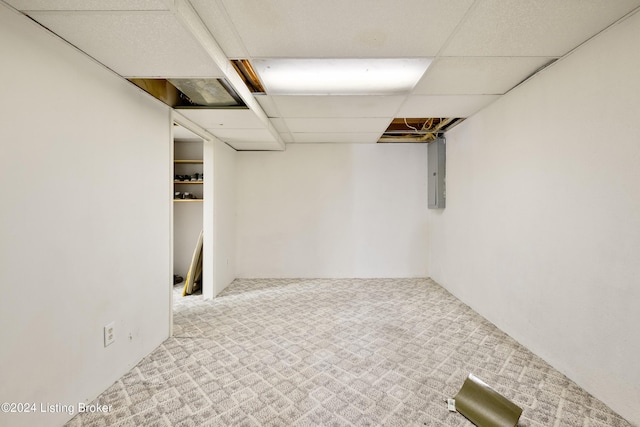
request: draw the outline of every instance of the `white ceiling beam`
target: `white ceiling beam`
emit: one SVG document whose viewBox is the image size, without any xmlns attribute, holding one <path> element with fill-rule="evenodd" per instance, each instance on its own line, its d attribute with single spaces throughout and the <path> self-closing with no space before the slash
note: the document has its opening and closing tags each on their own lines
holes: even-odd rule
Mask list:
<svg viewBox="0 0 640 427">
<path fill-rule="evenodd" d="M 190 32 L 222 71 L 227 80 L 245 103 L 256 115 L 268 131 L 274 138 L 281 150 L 285 149 L 286 145 L 260 105 L 244 83 L 233 67 L 221 48 L 202 21 L 200 17 L 189 2 L 185 0 L 168 1 L 172 11 L 185 28 Z"/>
</svg>

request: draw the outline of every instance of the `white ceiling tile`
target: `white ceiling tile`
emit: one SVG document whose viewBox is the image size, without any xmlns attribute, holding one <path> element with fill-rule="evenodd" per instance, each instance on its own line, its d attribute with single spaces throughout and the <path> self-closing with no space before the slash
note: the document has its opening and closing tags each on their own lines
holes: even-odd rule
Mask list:
<svg viewBox="0 0 640 427">
<path fill-rule="evenodd" d="M 281 115 L 277 113 L 277 109 L 273 101 L 272 97 L 267 95 L 255 94 L 254 96 L 268 117 L 278 117 Z"/>
<path fill-rule="evenodd" d="M 526 78 L 539 68 L 555 58 L 542 57 L 443 57 L 436 60 L 431 66 L 423 78 L 415 87 L 412 94 L 446 95 L 463 94 L 503 94 Z"/>
<path fill-rule="evenodd" d="M 331 0 L 315 1 L 283 0 L 222 0 L 227 12 L 251 57 L 305 57 L 309 58 L 380 57 L 407 57 L 434 56 L 460 21 L 474 0 L 377 0 L 374 4 L 369 0 Z"/>
<path fill-rule="evenodd" d="M 393 117 L 407 96 L 270 96 L 281 117 Z"/>
<path fill-rule="evenodd" d="M 35 11 L 39 10 L 48 11 L 67 11 L 130 10 L 169 10 L 166 0 L 102 0 L 98 1 L 76 0 L 6 0 L 4 1 L 17 9 L 23 11 Z"/>
<path fill-rule="evenodd" d="M 182 26 L 171 12 L 33 12 L 30 16 L 72 44 L 123 76 L 130 77 L 222 77 L 223 73 L 197 42 Z"/>
<path fill-rule="evenodd" d="M 298 133 L 302 132 L 311 133 L 320 133 L 324 132 L 341 133 L 384 132 L 393 118 L 388 118 L 284 118 L 288 128 L 292 133 Z"/>
<path fill-rule="evenodd" d="M 255 114 L 254 112 L 248 109 L 199 109 L 179 108 L 178 111 L 186 117 L 204 128 L 211 129 L 260 129 L 266 127 Z"/>
<path fill-rule="evenodd" d="M 368 133 L 365 132 L 361 133 L 293 133 L 293 140 L 297 143 L 376 143 L 380 137 L 382 133 Z"/>
<path fill-rule="evenodd" d="M 285 143 L 290 143 L 294 142 L 293 139 L 292 135 L 289 133 L 280 133 L 281 138 L 282 138 Z"/>
<path fill-rule="evenodd" d="M 448 56 L 561 56 L 600 31 L 633 9 L 640 5 L 639 0 L 561 0 L 538 0 L 534 1 L 508 0 L 484 0 L 477 4 L 441 55 Z"/>
<path fill-rule="evenodd" d="M 223 6 L 219 1 L 211 0 L 189 0 L 198 14 L 228 58 L 237 59 L 247 58 L 248 54 L 232 23 L 230 21 Z"/>
<path fill-rule="evenodd" d="M 282 147 L 278 143 L 272 142 L 245 142 L 233 141 L 228 143 L 229 145 L 238 151 L 281 151 Z"/>
<path fill-rule="evenodd" d="M 280 133 L 288 133 L 289 131 L 285 122 L 283 118 L 270 118 L 270 120 L 276 130 Z"/>
<path fill-rule="evenodd" d="M 208 131 L 223 141 L 229 143 L 260 143 L 277 142 L 274 136 L 266 129 L 230 129 L 208 128 Z"/>
<path fill-rule="evenodd" d="M 450 117 L 465 118 L 470 116 L 485 106 L 497 99 L 500 95 L 411 95 L 407 100 L 398 113 L 397 117 L 413 118 L 428 117 Z"/>
</svg>

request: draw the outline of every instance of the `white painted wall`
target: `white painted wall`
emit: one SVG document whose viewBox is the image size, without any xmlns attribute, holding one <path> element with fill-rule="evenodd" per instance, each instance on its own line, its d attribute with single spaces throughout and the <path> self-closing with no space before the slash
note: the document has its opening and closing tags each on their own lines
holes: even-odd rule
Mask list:
<svg viewBox="0 0 640 427">
<path fill-rule="evenodd" d="M 203 206 L 202 202 L 192 202 L 188 203 L 174 203 L 174 252 L 173 273 L 181 276 L 186 279 L 189 268 L 193 257 L 193 253 L 199 238 L 200 233 L 203 228 Z"/>
<path fill-rule="evenodd" d="M 212 165 L 212 170 L 206 172 L 205 176 L 213 176 L 213 198 L 208 197 L 214 201 L 212 207 L 213 215 L 213 227 L 211 249 L 213 256 L 213 286 L 212 293 L 205 289 L 204 296 L 210 298 L 215 297 L 236 278 L 236 151 L 218 139 L 206 144 L 205 154 L 213 158 L 213 162 L 208 162 L 207 165 Z"/>
<path fill-rule="evenodd" d="M 429 213 L 429 273 L 436 281 L 635 424 L 640 426 L 640 307 L 640 121 L 637 116 L 640 109 L 640 51 L 632 46 L 640 37 L 640 14 L 635 15 L 582 46 L 575 52 L 449 132 L 447 140 L 447 209 Z"/>
<path fill-rule="evenodd" d="M 170 305 L 170 226 L 171 163 L 170 110 L 23 17 L 0 5 L 0 51 L 3 55 L 0 70 L 0 180 L 3 184 L 0 205 L 0 402 L 34 402 L 38 404 L 74 404 L 95 398 L 168 336 Z M 59 426 L 72 416 L 66 413 L 0 414 L 0 425 L 23 426 Z M 115 321 L 116 343 L 103 348 L 103 325 Z"/>
<path fill-rule="evenodd" d="M 426 183 L 427 145 L 413 144 L 400 145 L 338 144 L 292 144 L 283 152 L 238 152 L 237 272 L 238 277 L 414 277 L 427 275 L 426 262 L 427 251 L 426 214 L 427 208 Z"/>
</svg>

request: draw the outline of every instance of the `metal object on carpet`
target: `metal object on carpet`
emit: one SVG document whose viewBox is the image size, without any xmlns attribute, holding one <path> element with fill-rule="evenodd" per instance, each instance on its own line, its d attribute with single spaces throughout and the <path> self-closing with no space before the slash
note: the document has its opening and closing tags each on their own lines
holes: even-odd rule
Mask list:
<svg viewBox="0 0 640 427">
<path fill-rule="evenodd" d="M 522 409 L 475 376 L 473 374 L 469 374 L 468 378 L 464 381 L 463 385 L 454 398 L 455 404 L 455 410 L 461 414 L 478 427 L 515 427 L 522 413 Z"/>
</svg>

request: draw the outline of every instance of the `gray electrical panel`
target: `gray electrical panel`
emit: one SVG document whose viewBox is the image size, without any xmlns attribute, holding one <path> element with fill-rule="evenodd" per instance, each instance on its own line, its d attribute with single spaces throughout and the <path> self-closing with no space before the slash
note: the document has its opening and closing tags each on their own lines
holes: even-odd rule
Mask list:
<svg viewBox="0 0 640 427">
<path fill-rule="evenodd" d="M 445 163 L 446 159 L 445 148 L 445 138 L 439 137 L 428 144 L 428 209 L 440 209 L 445 208 Z"/>
</svg>

